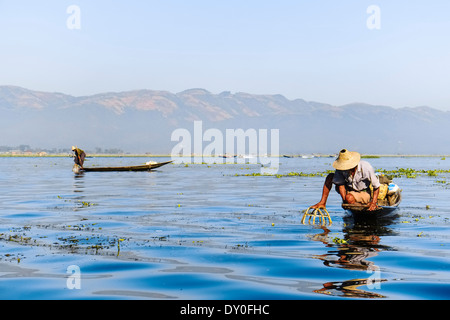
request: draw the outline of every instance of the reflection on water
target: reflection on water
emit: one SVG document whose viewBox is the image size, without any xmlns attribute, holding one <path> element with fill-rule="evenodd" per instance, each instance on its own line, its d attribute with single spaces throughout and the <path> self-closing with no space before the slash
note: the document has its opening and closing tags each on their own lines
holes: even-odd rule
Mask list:
<svg viewBox="0 0 450 320">
<path fill-rule="evenodd" d="M 80 173 L 74 174 L 73 192 L 76 193 L 80 193 L 84 192 L 85 187 L 84 184 L 84 172 L 82 172 Z"/>
<path fill-rule="evenodd" d="M 386 296 L 373 292 L 365 290 L 359 289 L 360 286 L 364 286 L 373 287 L 378 286 L 378 282 L 379 283 L 387 280 L 383 279 L 355 279 L 341 282 L 329 282 L 324 284 L 322 289 L 314 290 L 315 293 L 325 294 L 326 295 L 343 297 L 356 298 L 386 298 Z"/>
<path fill-rule="evenodd" d="M 367 272 L 370 276 L 364 279 L 354 279 L 343 281 L 328 282 L 324 284 L 322 289 L 314 290 L 315 293 L 338 296 L 365 298 L 384 298 L 384 296 L 375 292 L 360 289 L 361 286 L 366 286 L 370 289 L 380 289 L 380 283 L 388 280 L 380 278 L 380 267 L 376 265 L 371 259 L 377 256 L 380 252 L 394 249 L 390 246 L 382 245 L 382 237 L 395 234 L 390 227 L 398 217 L 395 212 L 383 217 L 378 217 L 370 216 L 366 217 L 356 216 L 349 214 L 344 217 L 344 226 L 342 231 L 344 235 L 343 239 L 330 237 L 330 230 L 324 226 L 320 227 L 324 232 L 311 236 L 311 240 L 322 242 L 326 247 L 333 248 L 327 254 L 315 255 L 314 258 L 321 260 L 326 267 L 334 267 L 343 268 L 351 270 L 362 270 Z"/>
</svg>

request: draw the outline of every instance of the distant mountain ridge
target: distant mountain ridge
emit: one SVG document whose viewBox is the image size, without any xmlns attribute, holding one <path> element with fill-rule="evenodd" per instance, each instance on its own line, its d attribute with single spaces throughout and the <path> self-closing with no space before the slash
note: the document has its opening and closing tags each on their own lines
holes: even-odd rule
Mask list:
<svg viewBox="0 0 450 320">
<path fill-rule="evenodd" d="M 372 154 L 450 154 L 450 113 L 428 107 L 398 108 L 355 103 L 339 106 L 299 99 L 290 100 L 281 95 L 258 95 L 240 92 L 236 93 L 226 92 L 214 94 L 204 89 L 191 89 L 178 93 L 154 90 L 141 90 L 101 93 L 89 96 L 76 97 L 60 93 L 40 92 L 14 86 L 0 86 L 0 145 L 16 145 L 23 144 L 58 148 L 74 144 L 88 148 L 103 147 L 120 148 L 129 152 L 169 153 L 176 142 L 171 141 L 171 133 L 178 128 L 193 129 L 193 121 L 202 120 L 204 128 L 231 129 L 280 129 L 280 154 L 317 153 L 334 153 L 344 147 Z"/>
</svg>

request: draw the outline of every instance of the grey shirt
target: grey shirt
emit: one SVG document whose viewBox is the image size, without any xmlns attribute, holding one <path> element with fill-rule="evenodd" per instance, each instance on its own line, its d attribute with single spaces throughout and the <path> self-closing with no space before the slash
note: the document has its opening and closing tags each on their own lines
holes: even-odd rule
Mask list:
<svg viewBox="0 0 450 320">
<path fill-rule="evenodd" d="M 333 179 L 333 183 L 337 185 L 346 185 L 350 189 L 356 191 L 362 191 L 368 188 L 372 184 L 373 188 L 376 189 L 380 187 L 380 183 L 378 177 L 377 177 L 373 168 L 368 162 L 361 160 L 353 177 L 350 174 L 349 170 L 336 170 Z"/>
</svg>

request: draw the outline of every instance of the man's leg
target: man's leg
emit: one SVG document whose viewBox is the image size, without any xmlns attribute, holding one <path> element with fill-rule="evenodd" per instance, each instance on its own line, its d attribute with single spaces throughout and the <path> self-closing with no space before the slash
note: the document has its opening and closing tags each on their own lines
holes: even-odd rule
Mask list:
<svg viewBox="0 0 450 320">
<path fill-rule="evenodd" d="M 371 200 L 370 195 L 368 192 L 361 192 L 351 191 L 347 193 L 346 200 L 347 203 L 351 204 L 355 203 L 368 204 L 370 201 Z"/>
</svg>

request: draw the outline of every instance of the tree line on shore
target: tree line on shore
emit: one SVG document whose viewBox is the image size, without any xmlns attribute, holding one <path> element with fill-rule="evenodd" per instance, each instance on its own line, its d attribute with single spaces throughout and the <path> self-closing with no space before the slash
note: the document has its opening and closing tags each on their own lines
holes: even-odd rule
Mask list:
<svg viewBox="0 0 450 320">
<path fill-rule="evenodd" d="M 46 148 L 32 147 L 28 145 L 23 144 L 18 146 L 0 146 L 0 153 L 7 154 L 43 154 L 41 153 L 50 154 L 68 154 L 72 153 L 71 146 L 67 148 L 52 148 L 50 149 Z M 101 154 L 122 154 L 125 152 L 121 149 L 117 148 L 107 148 L 103 149 L 97 146 L 94 150 L 86 150 L 90 153 Z"/>
</svg>

